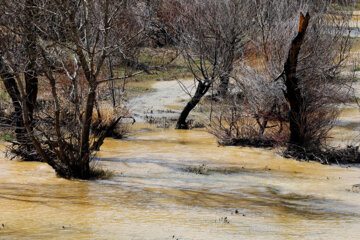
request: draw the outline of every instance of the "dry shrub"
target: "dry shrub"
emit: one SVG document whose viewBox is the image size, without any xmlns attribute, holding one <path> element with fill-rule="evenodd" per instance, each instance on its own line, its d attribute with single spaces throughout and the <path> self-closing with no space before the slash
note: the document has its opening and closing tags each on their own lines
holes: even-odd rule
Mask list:
<svg viewBox="0 0 360 240">
<path fill-rule="evenodd" d="M 305 161 L 315 161 L 319 162 L 323 164 L 352 164 L 360 162 L 360 155 L 359 146 L 348 146 L 345 148 L 340 149 L 338 148 L 327 146 L 322 146 L 322 148 L 316 147 L 309 148 L 309 147 L 306 148 L 296 145 L 291 148 L 286 149 L 283 153 L 283 156 L 290 158 L 294 158 L 298 160 Z"/>
<path fill-rule="evenodd" d="M 252 66 L 252 62 L 250 60 L 249 65 L 245 64 L 238 64 L 237 68 L 234 72 L 234 78 L 233 95 L 229 95 L 228 98 L 223 100 L 215 110 L 215 118 L 211 125 L 210 132 L 218 138 L 220 144 L 229 145 L 237 145 L 263 147 L 269 147 L 280 144 L 281 145 L 286 143 L 288 139 L 288 115 L 289 107 L 283 95 L 281 82 L 274 81 L 271 77 L 267 76 L 266 69 Z"/>
<path fill-rule="evenodd" d="M 99 166 L 98 161 L 97 159 L 92 159 L 92 161 L 90 163 L 90 168 L 89 172 L 90 177 L 88 178 L 93 179 L 99 179 L 104 180 L 112 178 L 114 175 L 114 174 L 111 170 L 105 169 L 101 166 Z"/>
<path fill-rule="evenodd" d="M 214 116 L 208 129 L 210 133 L 217 137 L 219 144 L 224 145 L 252 146 L 257 147 L 272 147 L 279 144 L 283 144 L 287 141 L 288 135 L 287 125 L 273 119 L 266 118 L 266 115 L 261 116 L 256 114 L 251 107 L 242 100 L 237 104 L 222 103 L 217 106 L 214 112 Z"/>
<path fill-rule="evenodd" d="M 336 149 L 328 146 L 326 142 L 339 114 L 338 103 L 347 103 L 352 96 L 351 78 L 340 74 L 345 68 L 345 62 L 349 55 L 350 43 L 349 36 L 343 35 L 348 26 L 349 15 L 340 12 L 335 16 L 328 12 L 329 2 L 325 1 L 320 6 L 311 1 L 288 2 L 284 1 L 280 3 L 276 1 L 271 2 L 263 0 L 264 4 L 259 4 L 257 23 L 258 32 L 254 31 L 253 43 L 258 49 L 254 55 L 255 59 L 263 59 L 259 64 L 253 64 L 253 61 L 244 61 L 238 65 L 237 71 L 233 73 L 236 77 L 239 89 L 244 98 L 243 105 L 231 104 L 227 106 L 228 110 L 222 110 L 220 116 L 215 124 L 214 134 L 222 141 L 228 142 L 239 145 L 248 145 L 249 139 L 259 146 L 263 145 L 253 140 L 258 138 L 283 143 L 288 148 L 284 155 L 298 159 L 315 160 L 324 163 L 343 163 L 360 161 L 358 147 L 349 146 L 345 149 Z M 299 17 L 300 11 L 309 12 L 311 16 L 306 18 L 309 23 L 309 27 L 299 29 Z M 286 131 L 279 130 L 277 135 L 273 128 L 267 129 L 263 127 L 275 121 L 285 122 Z M 300 27 L 305 18 L 301 15 Z M 243 139 L 239 144 L 237 138 Z"/>
<path fill-rule="evenodd" d="M 129 111 L 126 107 L 122 106 L 113 107 L 110 103 L 103 103 L 97 106 L 97 111 L 93 112 L 92 119 L 92 128 L 95 135 L 98 136 L 105 129 L 109 129 L 114 123 L 118 121 L 118 122 L 106 136 L 107 137 L 122 138 L 128 133 L 129 129 L 127 124 L 124 124 L 117 120 L 120 118 L 123 119 L 128 118 L 132 118 L 129 113 Z"/>
</svg>

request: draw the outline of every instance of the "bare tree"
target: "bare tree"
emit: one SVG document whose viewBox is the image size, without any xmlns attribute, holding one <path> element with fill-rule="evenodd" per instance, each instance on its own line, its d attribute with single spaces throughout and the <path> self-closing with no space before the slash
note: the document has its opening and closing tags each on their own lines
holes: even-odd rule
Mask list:
<svg viewBox="0 0 360 240">
<path fill-rule="evenodd" d="M 192 109 L 198 104 L 201 99 L 215 83 L 220 80 L 219 93 L 225 97 L 228 87 L 230 75 L 233 69 L 233 65 L 243 57 L 245 43 L 249 41 L 248 34 L 252 24 L 252 19 L 251 15 L 253 7 L 252 1 L 242 0 L 234 0 L 218 1 L 208 0 L 186 1 L 180 1 L 183 10 L 182 23 L 180 24 L 181 38 L 179 45 L 187 62 L 188 66 L 194 77 L 197 85 L 195 94 L 184 108 L 178 120 L 176 128 L 181 129 L 185 129 L 188 127 L 186 121 L 187 117 Z"/>
<path fill-rule="evenodd" d="M 248 59 L 237 66 L 233 76 L 236 81 L 234 85 L 233 94 L 222 101 L 214 104 L 213 109 L 212 120 L 207 130 L 217 137 L 220 144 L 225 145 L 256 146 L 254 147 L 270 147 L 276 144 L 285 144 L 288 139 L 285 124 L 288 120 L 287 115 L 288 108 L 282 92 L 282 85 L 280 82 L 268 81 L 268 76 L 261 70 L 247 66 L 247 61 L 254 62 Z"/>
<path fill-rule="evenodd" d="M 319 1 L 315 2 L 303 0 L 305 1 L 282 1 L 278 2 L 258 1 L 260 8 L 257 12 L 256 27 L 252 37 L 253 41 L 248 46 L 252 53 L 248 60 L 238 66 L 236 74 L 239 90 L 244 98 L 242 109 L 246 108 L 247 117 L 258 123 L 257 132 L 265 133 L 267 128 L 273 129 L 273 125 L 265 127 L 269 121 L 281 124 L 276 124 L 284 133 L 288 132 L 288 153 L 296 157 L 305 158 L 317 155 L 329 159 L 331 154 L 325 153 L 322 149 L 327 148 L 326 141 L 339 113 L 338 104 L 347 102 L 351 96 L 351 79 L 341 74 L 348 56 L 351 43 L 348 32 L 348 24 L 351 13 L 338 12 L 335 14 L 331 11 L 332 1 Z M 289 121 L 288 130 L 281 127 L 283 121 Z M 249 134 L 257 139 L 260 134 Z M 305 17 L 301 12 L 308 12 Z M 228 130 L 227 126 L 222 130 Z M 298 19 L 300 14 L 300 24 Z M 260 117 L 263 121 L 258 121 Z"/>
<path fill-rule="evenodd" d="M 299 1 L 298 5 L 289 5 L 287 8 L 294 9 L 293 13 L 287 16 L 293 20 L 287 19 L 289 26 L 299 30 L 289 45 L 285 43 L 286 48 L 274 47 L 277 52 L 282 51 L 281 55 L 276 55 L 272 54 L 268 65 L 277 66 L 269 68 L 273 72 L 271 77 L 277 81 L 283 80 L 284 86 L 284 94 L 285 98 L 289 104 L 289 128 L 290 132 L 289 141 L 289 149 L 296 147 L 304 148 L 321 147 L 328 136 L 328 132 L 334 125 L 338 111 L 337 104 L 347 101 L 350 96 L 349 93 L 348 79 L 344 79 L 340 74 L 344 67 L 345 61 L 348 56 L 350 47 L 349 35 L 343 35 L 348 26 L 349 15 L 340 13 L 336 16 L 329 13 L 332 1 L 323 1 L 323 4 L 317 5 L 307 1 Z M 282 27 L 276 29 L 278 36 L 282 35 L 281 39 L 277 38 L 269 40 L 275 44 L 283 43 L 287 41 L 286 32 L 290 30 Z M 300 23 L 298 23 L 296 15 L 300 15 Z M 301 11 L 308 12 L 305 17 L 300 11 Z"/>
<path fill-rule="evenodd" d="M 29 68 L 19 69 L 13 60 L 15 55 L 11 48 L 3 48 L 4 53 L 2 57 L 5 70 L 12 75 L 11 87 L 18 90 L 16 94 L 22 107 L 23 123 L 32 144 L 43 160 L 52 166 L 59 176 L 70 178 L 79 178 L 84 179 L 92 177 L 95 173 L 90 168 L 90 162 L 93 156 L 92 151 L 99 148 L 108 132 L 115 127 L 122 117 L 127 117 L 127 113 L 119 110 L 116 105 L 113 109 L 113 117 L 108 126 L 95 136 L 91 132 L 95 125 L 101 124 L 102 118 L 99 109 L 97 113 L 97 120 L 94 124 L 94 109 L 98 109 L 98 99 L 97 94 L 103 84 L 119 79 L 123 79 L 140 73 L 140 71 L 123 76 L 108 75 L 105 63 L 108 58 L 117 54 L 123 54 L 123 59 L 128 58 L 129 48 L 134 47 L 144 31 L 140 21 L 136 29 L 130 28 L 131 24 L 126 22 L 129 11 L 136 11 L 141 14 L 143 7 L 140 2 L 131 4 L 127 1 L 116 1 L 108 0 L 86 1 L 59 0 L 53 1 L 42 0 L 34 1 L 31 10 L 37 13 L 36 17 L 26 20 L 26 22 L 31 23 L 33 38 L 36 42 L 35 46 L 30 45 L 41 68 L 41 79 L 42 87 L 50 89 L 51 94 L 45 99 L 48 103 L 36 112 L 36 116 L 33 117 L 34 109 L 26 104 L 29 100 L 29 95 L 22 81 L 23 76 L 37 77 Z M 17 3 L 5 3 L 6 10 L 18 9 L 15 5 L 22 7 L 28 1 L 18 1 Z M 7 25 L 7 30 L 11 32 L 14 37 L 22 37 L 15 29 Z M 8 14 L 21 21 L 21 15 L 15 16 L 20 13 L 12 11 Z M 31 59 L 27 56 L 26 60 L 31 63 Z M 36 117 L 36 121 L 31 120 Z"/>
<path fill-rule="evenodd" d="M 18 87 L 15 83 L 16 76 L 15 72 L 22 72 L 24 81 L 25 104 L 28 111 L 30 129 L 33 129 L 33 117 L 37 99 L 38 91 L 38 77 L 39 73 L 37 64 L 38 58 L 36 32 L 33 22 L 38 16 L 35 7 L 35 0 L 26 0 L 17 5 L 17 3 L 9 1 L 3 1 L 1 4 L 1 24 L 2 32 L 0 35 L 1 42 L 0 51 L 0 75 L 5 87 L 11 98 L 13 106 L 12 123 L 15 128 L 16 142 L 12 142 L 18 147 L 12 149 L 14 153 L 21 156 L 25 160 L 40 160 L 40 158 L 31 144 L 23 123 L 22 109 L 24 108 L 20 98 L 20 91 Z"/>
<path fill-rule="evenodd" d="M 167 47 L 176 45 L 178 41 L 178 34 L 179 34 L 176 30 L 178 21 L 181 17 L 181 6 L 178 0 L 155 0 L 151 1 L 147 1 L 149 12 L 149 25 L 148 32 L 150 39 L 150 46 L 155 47 Z"/>
</svg>

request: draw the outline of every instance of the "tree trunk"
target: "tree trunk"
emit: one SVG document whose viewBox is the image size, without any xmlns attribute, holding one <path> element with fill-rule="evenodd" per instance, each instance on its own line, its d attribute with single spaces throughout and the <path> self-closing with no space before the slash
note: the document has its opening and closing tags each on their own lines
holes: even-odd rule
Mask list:
<svg viewBox="0 0 360 240">
<path fill-rule="evenodd" d="M 202 97 L 206 94 L 210 86 L 211 85 L 207 82 L 201 82 L 199 81 L 195 94 L 187 104 L 184 108 L 179 117 L 176 125 L 176 129 L 188 129 L 189 127 L 186 121 L 187 118 L 189 114 L 200 101 Z"/>
<path fill-rule="evenodd" d="M 85 113 L 83 121 L 83 126 L 81 138 L 80 153 L 80 157 L 79 166 L 80 174 L 79 178 L 84 179 L 88 178 L 90 171 L 90 165 L 89 167 L 91 151 L 90 148 L 90 131 L 91 127 L 93 110 L 96 98 L 96 83 L 91 85 L 90 87 L 90 91 L 87 98 L 86 107 Z"/>
<path fill-rule="evenodd" d="M 34 18 L 36 17 L 35 10 L 36 5 L 35 5 L 33 0 L 26 0 L 26 4 L 25 13 L 27 22 L 25 26 L 26 33 L 25 44 L 25 49 L 29 62 L 25 69 L 25 79 L 27 99 L 27 104 L 29 119 L 32 128 L 33 115 L 36 105 L 38 90 L 38 75 L 36 67 L 37 53 L 37 49 L 36 29 L 33 23 Z"/>
<path fill-rule="evenodd" d="M 37 154 L 35 149 L 30 140 L 24 121 L 24 107 L 26 109 L 31 131 L 33 127 L 33 115 L 36 104 L 38 89 L 38 82 L 36 66 L 37 54 L 36 46 L 37 42 L 35 31 L 36 30 L 32 22 L 35 16 L 35 5 L 33 0 L 26 0 L 25 5 L 25 12 L 24 10 L 25 19 L 24 46 L 27 59 L 27 64 L 25 67 L 24 76 L 26 87 L 25 91 L 26 99 L 26 107 L 23 104 L 15 77 L 6 66 L 2 60 L 0 60 L 0 74 L 5 86 L 6 90 L 11 98 L 14 109 L 14 113 L 13 117 L 16 137 L 18 148 L 13 148 L 12 152 L 17 155 L 28 161 L 41 161 L 41 157 Z"/>
<path fill-rule="evenodd" d="M 111 86 L 109 86 L 111 94 L 112 102 L 114 109 L 116 106 L 116 102 L 115 87 L 115 83 L 113 79 L 109 84 Z M 112 79 L 114 78 L 114 74 L 112 61 L 110 57 L 108 59 L 109 64 L 109 68 L 110 78 Z"/>
<path fill-rule="evenodd" d="M 296 76 L 296 70 L 298 61 L 298 57 L 302 44 L 304 40 L 306 31 L 309 23 L 310 17 L 308 12 L 305 18 L 301 13 L 300 19 L 299 30 L 298 34 L 294 39 L 291 44 L 287 60 L 284 66 L 285 79 L 286 91 L 285 96 L 288 101 L 290 105 L 289 121 L 290 125 L 290 149 L 293 145 L 304 147 L 306 146 L 306 116 L 304 116 L 304 106 L 305 108 L 304 100 L 299 84 L 299 80 Z"/>
<path fill-rule="evenodd" d="M 7 71 L 5 66 L 3 63 L 1 57 L 0 60 L 0 77 L 1 77 L 4 84 L 5 88 L 11 99 L 14 109 L 13 120 L 15 127 L 15 133 L 17 142 L 22 143 L 22 142 L 28 140 L 27 136 L 26 131 L 24 127 L 22 113 L 22 109 L 19 98 L 20 94 L 15 80 L 14 76 Z"/>
<path fill-rule="evenodd" d="M 220 77 L 220 83 L 218 91 L 218 96 L 222 98 L 225 98 L 228 92 L 229 80 L 229 76 L 227 75 L 225 75 Z"/>
</svg>

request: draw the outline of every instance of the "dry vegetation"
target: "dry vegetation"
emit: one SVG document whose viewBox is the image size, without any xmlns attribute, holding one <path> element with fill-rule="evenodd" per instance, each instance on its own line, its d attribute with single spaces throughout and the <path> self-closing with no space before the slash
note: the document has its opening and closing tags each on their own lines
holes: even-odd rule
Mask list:
<svg viewBox="0 0 360 240">
<path fill-rule="evenodd" d="M 48 162 L 61 177 L 85 179 L 107 174 L 95 171 L 90 164 L 106 137 L 123 137 L 127 130 L 121 122 L 125 119 L 133 119 L 126 106 L 126 99 L 153 91 L 151 86 L 155 81 L 194 78 L 196 91 L 184 108 L 177 121 L 177 129 L 187 129 L 190 125 L 187 117 L 205 97 L 211 103 L 209 131 L 216 136 L 221 144 L 263 147 L 278 145 L 286 148 L 284 155 L 300 159 L 315 160 L 326 163 L 359 161 L 358 147 L 351 147 L 341 150 L 330 148 L 326 141 L 339 113 L 337 104 L 350 102 L 354 97 L 351 85 L 354 81 L 353 75 L 340 73 L 349 68 L 350 48 L 353 41 L 346 32 L 354 27 L 350 24 L 352 11 L 359 6 L 352 1 L 308 0 L 285 1 L 249 0 L 186 0 L 126 1 L 104 0 L 89 1 L 75 0 L 18 0 L 1 2 L 0 14 L 0 74 L 3 84 L 0 91 L 0 121 L 4 139 L 13 135 L 11 151 L 26 160 L 39 160 Z"/>
</svg>

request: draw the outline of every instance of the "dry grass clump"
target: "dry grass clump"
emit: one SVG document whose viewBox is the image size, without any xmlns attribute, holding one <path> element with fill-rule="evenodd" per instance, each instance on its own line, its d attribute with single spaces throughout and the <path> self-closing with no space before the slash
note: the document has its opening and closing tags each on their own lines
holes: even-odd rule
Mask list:
<svg viewBox="0 0 360 240">
<path fill-rule="evenodd" d="M 112 178 L 114 175 L 114 174 L 111 170 L 105 169 L 101 168 L 103 167 L 98 166 L 97 161 L 93 161 L 90 163 L 89 178 L 90 179 L 95 179 L 104 180 Z"/>
<path fill-rule="evenodd" d="M 97 110 L 93 112 L 92 119 L 92 123 L 94 134 L 97 135 L 105 129 L 109 129 L 108 134 L 107 132 L 106 137 L 122 138 L 128 133 L 129 129 L 127 124 L 121 123 L 121 119 L 125 119 L 127 118 L 133 119 L 129 114 L 128 109 L 122 106 L 114 107 L 108 103 L 104 103 L 97 106 Z"/>
<path fill-rule="evenodd" d="M 97 111 L 94 111 L 92 117 L 92 123 L 101 122 L 105 126 L 110 126 L 117 117 L 127 115 L 128 113 L 127 109 L 121 106 L 115 108 L 108 103 L 102 103 L 97 106 Z"/>
</svg>

